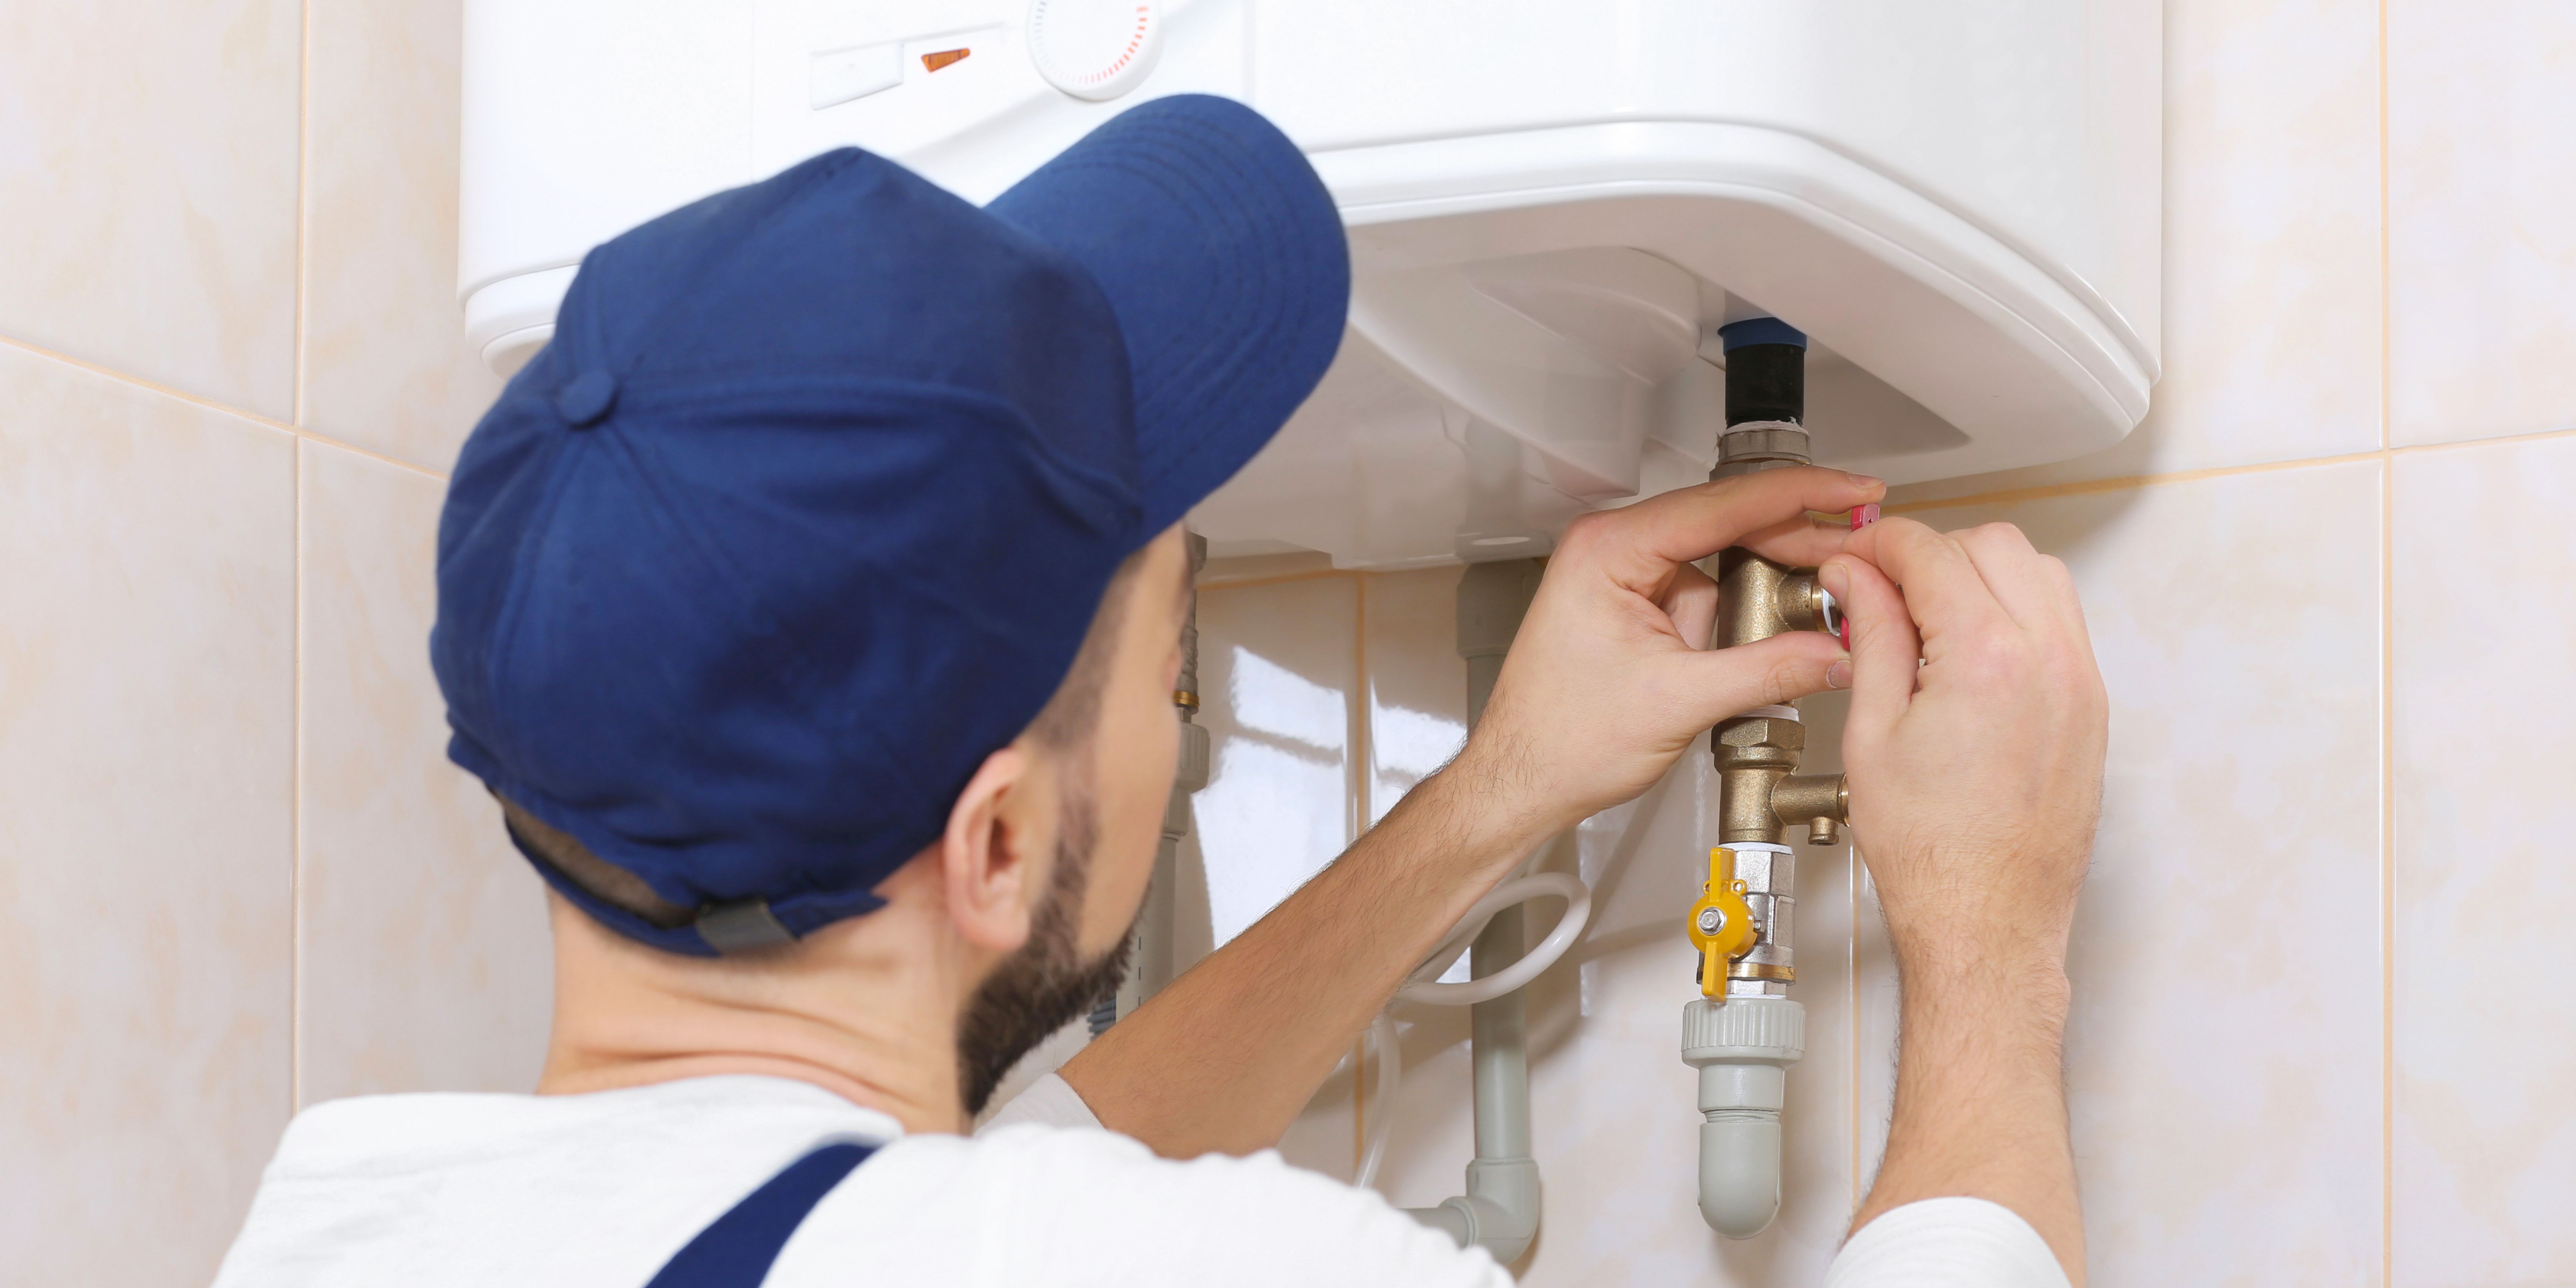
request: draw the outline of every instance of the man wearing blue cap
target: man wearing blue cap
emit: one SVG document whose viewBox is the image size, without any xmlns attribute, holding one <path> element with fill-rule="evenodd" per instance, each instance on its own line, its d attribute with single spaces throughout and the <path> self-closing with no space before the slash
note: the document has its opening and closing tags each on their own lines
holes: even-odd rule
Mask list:
<svg viewBox="0 0 2576 1288">
<path fill-rule="evenodd" d="M 292 1125 L 218 1283 L 639 1286 L 880 1283 L 1507 1284 L 1489 1257 L 1266 1151 L 1408 970 L 1537 841 L 1644 791 L 1719 717 L 1829 687 L 1856 686 L 1846 758 L 1907 989 L 1900 1095 L 1887 1158 L 1834 1283 L 2062 1283 L 2082 1262 L 2056 1064 L 2066 927 L 2088 844 L 2102 761 L 2102 697 L 2065 572 L 2005 527 L 1946 538 L 1899 519 L 1847 537 L 1803 518 L 1878 500 L 1878 482 L 1821 469 L 1780 470 L 1662 496 L 1569 529 L 1471 743 L 1326 872 L 1015 1105 L 1023 1124 L 960 1136 L 1014 1060 L 1113 986 L 1147 878 L 1176 753 L 1170 696 L 1189 584 L 1178 520 L 1265 444 L 1332 361 L 1348 298 L 1346 251 L 1334 206 L 1293 145 L 1239 104 L 1186 96 L 1133 108 L 980 210 L 871 155 L 844 149 L 652 221 L 588 256 L 546 351 L 513 381 L 463 450 L 442 521 L 434 660 L 455 731 L 450 753 L 498 797 L 510 835 L 551 887 L 558 1007 L 540 1094 L 378 1096 L 312 1107 Z M 1736 543 L 1823 570 L 1858 629 L 1851 657 L 1813 633 L 1705 652 L 1715 589 L 1689 562 Z"/>
</svg>

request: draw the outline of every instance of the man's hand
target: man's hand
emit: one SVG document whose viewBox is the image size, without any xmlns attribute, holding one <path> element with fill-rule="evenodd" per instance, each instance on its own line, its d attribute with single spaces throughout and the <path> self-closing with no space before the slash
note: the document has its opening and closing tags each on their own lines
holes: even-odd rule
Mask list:
<svg viewBox="0 0 2576 1288">
<path fill-rule="evenodd" d="M 1576 522 L 1552 559 L 1476 731 L 1454 765 L 1425 781 L 1339 859 L 1250 928 L 1173 982 L 1068 1063 L 1062 1073 L 1102 1122 L 1172 1157 L 1270 1147 L 1401 983 L 1471 907 L 1539 842 L 1590 814 L 1641 795 L 1719 718 L 1825 688 L 1842 650 L 1822 634 L 1778 638 L 1751 648 L 1706 652 L 1716 610 L 1716 586 L 1689 562 L 1740 543 L 1781 561 L 1810 565 L 1836 552 L 1846 534 L 1808 522 L 1808 510 L 1839 511 L 1880 498 L 1883 484 L 1833 471 L 1802 467 L 1682 490 Z"/>
<path fill-rule="evenodd" d="M 1568 527 L 1516 638 L 1481 721 L 1452 772 L 1485 785 L 1495 807 L 1528 817 L 1536 835 L 1548 835 L 1645 792 L 1717 721 L 1759 705 L 1780 703 L 1830 687 L 1843 653 L 1836 640 L 1815 632 L 1796 632 L 1740 648 L 1707 651 L 1719 599 L 1716 584 L 1692 562 L 1739 544 L 1784 565 L 1813 566 L 1840 550 L 1849 533 L 1808 520 L 1809 511 L 1838 512 L 1876 501 L 1885 493 L 1879 480 L 1806 466 L 1768 471 L 1665 493 L 1630 507 L 1583 516 Z"/>
<path fill-rule="evenodd" d="M 1818 573 L 1853 622 L 1853 698 L 1843 740 L 1856 838 L 1876 884 L 1899 966 L 1902 994 L 1897 1098 L 1884 1162 L 1853 1228 L 1904 1202 L 1943 1196 L 1981 1197 L 2018 1211 L 2050 1244 L 2075 1284 L 2083 1281 L 2082 1229 L 2066 1127 L 2060 1048 L 2068 996 L 2064 968 L 2068 931 L 2098 818 L 2108 706 L 2072 583 L 2062 563 L 2037 553 L 2017 529 L 1999 523 L 1948 536 L 1900 517 L 1861 530 Z"/>
<path fill-rule="evenodd" d="M 2106 741 L 2106 698 L 2069 575 L 2060 561 L 2037 553 L 2016 527 L 1994 524 L 1947 536 L 1900 517 L 1863 529 L 1819 574 L 1853 619 L 1856 684 L 1843 742 L 1854 815 L 1899 957 L 1927 965 L 1943 955 L 1993 956 L 2062 967 L 2066 937 L 2097 821 Z"/>
</svg>

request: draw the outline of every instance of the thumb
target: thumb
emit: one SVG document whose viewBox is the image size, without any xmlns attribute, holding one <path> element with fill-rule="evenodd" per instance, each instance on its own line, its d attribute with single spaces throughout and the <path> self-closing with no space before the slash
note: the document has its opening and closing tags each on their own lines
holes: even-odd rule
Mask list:
<svg viewBox="0 0 2576 1288">
<path fill-rule="evenodd" d="M 1758 706 L 1780 704 L 1828 689 L 1827 669 L 1845 656 L 1835 639 L 1817 632 L 1797 631 L 1730 648 L 1670 653 L 1662 659 L 1671 669 L 1667 706 L 1703 728 Z"/>
</svg>

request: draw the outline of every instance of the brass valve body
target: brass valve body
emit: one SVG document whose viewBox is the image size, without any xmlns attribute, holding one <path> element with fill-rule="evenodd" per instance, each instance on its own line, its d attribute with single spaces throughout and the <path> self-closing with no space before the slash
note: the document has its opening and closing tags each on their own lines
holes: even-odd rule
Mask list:
<svg viewBox="0 0 2576 1288">
<path fill-rule="evenodd" d="M 1803 723 L 1789 712 L 1759 712 L 1722 720 L 1711 733 L 1711 751 L 1719 779 L 1720 846 L 1782 846 L 1790 828 L 1801 828 L 1808 844 L 1837 844 L 1847 813 L 1847 789 L 1842 775 L 1798 775 L 1805 737 Z M 1734 647 L 1795 630 L 1827 630 L 1832 625 L 1825 595 L 1811 570 L 1790 569 L 1739 548 L 1719 555 L 1720 606 L 1712 647 Z M 1743 859 L 1752 866 L 1734 880 L 1755 919 L 1756 940 L 1729 961 L 1724 972 L 1731 979 L 1766 981 L 1771 992 L 1796 978 L 1788 925 L 1794 902 L 1794 861 L 1791 854 L 1749 849 Z M 1702 955 L 1703 994 L 1713 997 L 1710 962 Z"/>
</svg>

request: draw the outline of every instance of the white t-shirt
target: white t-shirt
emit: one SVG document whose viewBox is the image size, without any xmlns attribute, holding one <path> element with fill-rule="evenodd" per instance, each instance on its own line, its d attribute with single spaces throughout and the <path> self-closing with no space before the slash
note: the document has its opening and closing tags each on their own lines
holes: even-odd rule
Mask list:
<svg viewBox="0 0 2576 1288">
<path fill-rule="evenodd" d="M 882 1147 L 819 1202 L 782 1251 L 766 1283 L 773 1288 L 866 1284 L 1056 1288 L 1074 1285 L 1372 1285 L 1508 1287 L 1512 1279 L 1481 1249 L 1464 1250 L 1367 1192 L 1286 1165 L 1275 1152 L 1171 1162 L 1093 1124 L 1087 1109 L 1060 1079 L 1044 1079 L 977 1136 L 903 1136 L 897 1122 L 802 1081 L 729 1075 L 577 1096 L 424 1093 L 327 1102 L 298 1114 L 267 1169 L 244 1230 L 218 1272 L 216 1288 L 420 1287 L 508 1283 L 563 1288 L 641 1288 L 695 1234 L 788 1164 L 827 1140 L 879 1142 Z M 2058 1288 L 2065 1282 L 2037 1235 L 2004 1208 L 1964 1199 L 1913 1205 L 1875 1221 L 1838 1259 L 1831 1287 Z M 1966 1204 L 1964 1215 L 1922 1221 L 1917 1210 Z M 1858 1279 L 1842 1271 L 1862 1261 L 1888 1268 Z M 1925 1277 L 1951 1264 L 1975 1277 Z"/>
</svg>

